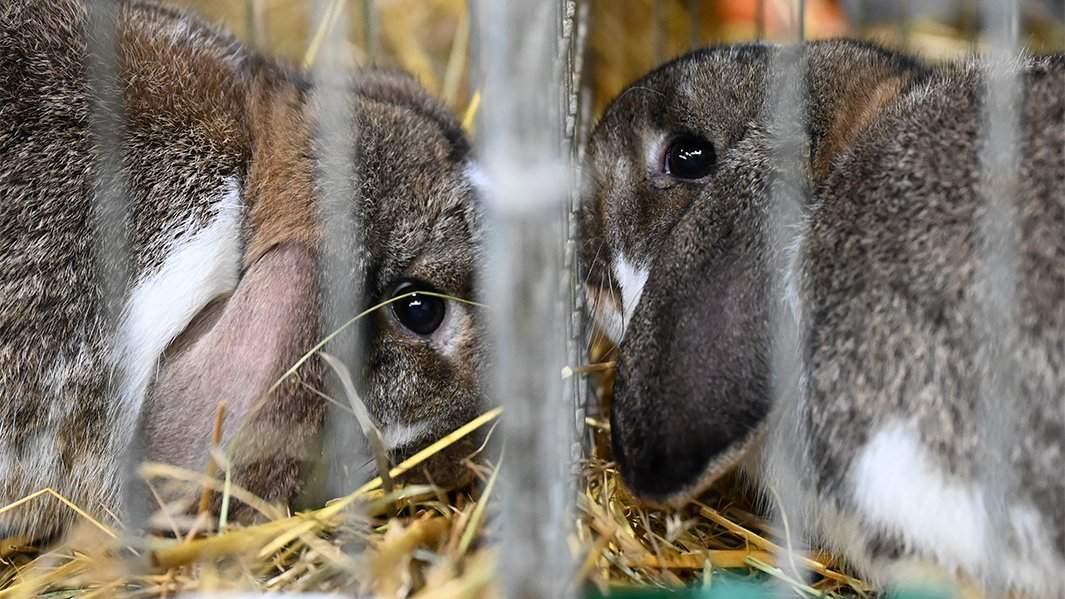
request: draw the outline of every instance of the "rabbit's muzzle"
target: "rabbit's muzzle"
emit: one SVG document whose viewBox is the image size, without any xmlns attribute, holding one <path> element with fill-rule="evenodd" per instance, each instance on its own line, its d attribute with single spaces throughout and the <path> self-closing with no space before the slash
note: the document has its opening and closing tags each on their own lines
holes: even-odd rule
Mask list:
<svg viewBox="0 0 1065 599">
<path fill-rule="evenodd" d="M 475 473 L 471 462 L 483 439 L 477 435 L 466 438 L 435 454 L 401 477 L 404 482 L 414 484 L 431 484 L 441 487 L 452 489 L 464 487 L 474 481 Z M 411 444 L 392 450 L 390 457 L 394 464 L 400 464 L 424 448 L 422 444 Z"/>
</svg>

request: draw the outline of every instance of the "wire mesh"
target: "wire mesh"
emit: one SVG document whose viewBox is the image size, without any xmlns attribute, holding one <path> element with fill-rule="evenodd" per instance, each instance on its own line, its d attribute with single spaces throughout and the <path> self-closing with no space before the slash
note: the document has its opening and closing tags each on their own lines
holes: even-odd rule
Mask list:
<svg viewBox="0 0 1065 599">
<path fill-rule="evenodd" d="M 563 263 L 564 285 L 561 293 L 565 303 L 563 314 L 569 313 L 566 322 L 566 364 L 572 366 L 583 362 L 590 337 L 585 321 L 584 297 L 581 280 L 582 271 L 578 259 L 581 166 L 589 121 L 583 83 L 585 52 L 587 41 L 589 10 L 585 3 L 574 0 L 565 0 L 560 3 L 562 26 L 558 56 L 562 63 L 561 103 L 563 111 L 561 157 L 569 162 L 569 202 L 565 217 L 565 243 Z M 564 385 L 563 403 L 574 407 L 574 432 L 570 459 L 575 465 L 585 453 L 590 438 L 585 432 L 585 420 L 588 410 L 588 382 L 578 377 L 570 376 Z"/>
</svg>

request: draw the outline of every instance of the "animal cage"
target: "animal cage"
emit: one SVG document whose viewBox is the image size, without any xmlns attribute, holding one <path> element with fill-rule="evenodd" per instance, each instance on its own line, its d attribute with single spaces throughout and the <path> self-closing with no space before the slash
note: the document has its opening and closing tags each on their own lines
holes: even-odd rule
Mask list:
<svg viewBox="0 0 1065 599">
<path fill-rule="evenodd" d="M 320 109 L 314 141 L 323 166 L 315 175 L 323 249 L 320 340 L 307 353 L 323 355 L 327 406 L 323 466 L 335 481 L 291 510 L 248 495 L 230 479 L 231 458 L 219 446 L 218 423 L 206 473 L 146 461 L 141 438 L 127 461 L 128 475 L 190 492 L 200 501 L 195 518 L 172 512 L 151 494 L 128 500 L 135 508 L 121 520 L 45 490 L 1 509 L 31 509 L 41 502 L 56 502 L 77 513 L 77 526 L 62 542 L 39 548 L 25 539 L 5 539 L 0 547 L 0 597 L 206 597 L 231 593 L 434 598 L 642 597 L 668 591 L 693 597 L 872 597 L 884 592 L 854 574 L 844 561 L 812 545 L 795 492 L 807 455 L 797 436 L 772 440 L 767 449 L 785 464 L 769 498 L 756 497 L 738 477 L 728 476 L 682 510 L 642 505 L 627 492 L 611 456 L 608 410 L 616 350 L 588 315 L 579 221 L 585 150 L 592 126 L 623 87 L 672 57 L 712 44 L 759 40 L 784 43 L 851 35 L 938 61 L 978 51 L 1006 66 L 1022 50 L 1065 50 L 1065 3 L 1052 0 L 720 0 L 171 0 L 232 31 L 245 45 L 304 69 Z M 452 111 L 472 141 L 485 228 L 477 298 L 454 298 L 487 315 L 489 400 L 467 424 L 397 463 L 388 461 L 383 439 L 359 398 L 366 349 L 354 326 L 388 304 L 371 305 L 359 285 L 364 228 L 344 207 L 356 190 L 349 176 L 360 148 L 343 74 L 373 64 L 407 69 Z M 120 147 L 123 98 L 105 83 L 118 76 L 113 4 L 93 2 L 89 76 L 103 102 L 92 111 L 94 136 L 101 148 L 95 210 L 104 227 L 96 242 L 103 265 L 103 287 L 110 306 L 121 306 L 132 239 L 125 229 L 127 176 Z M 784 175 L 771 188 L 771 288 L 784 291 L 789 252 L 801 243 L 805 130 L 802 59 L 798 52 L 781 52 L 769 68 L 779 75 L 772 90 L 772 157 Z M 1007 351 L 999 343 L 1017 325 L 1015 219 L 1005 202 L 991 202 L 981 222 L 989 267 L 978 275 L 987 293 L 985 338 L 993 356 Z M 982 156 L 990 198 L 1007 195 L 1018 151 L 1017 66 L 996 70 L 988 82 L 984 134 L 991 150 Z M 788 313 L 803 306 L 775 306 L 771 312 L 773 401 L 798 403 L 803 333 Z M 402 479 L 475 431 L 486 436 L 463 457 L 476 483 L 453 491 Z M 1010 361 L 1002 358 L 981 399 L 989 454 L 1005 454 L 1019 436 L 994 400 L 1015 393 Z M 260 513 L 252 522 L 233 522 L 226 512 L 237 501 Z M 917 589 L 913 596 L 952 596 L 954 589 Z M 221 506 L 221 519 L 209 515 L 210 503 Z M 306 357 L 284 374 L 292 378 Z"/>
</svg>

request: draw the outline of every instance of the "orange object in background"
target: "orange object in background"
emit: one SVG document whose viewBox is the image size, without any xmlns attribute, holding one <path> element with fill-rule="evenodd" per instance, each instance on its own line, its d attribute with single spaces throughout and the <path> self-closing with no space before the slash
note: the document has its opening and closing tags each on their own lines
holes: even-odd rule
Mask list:
<svg viewBox="0 0 1065 599">
<path fill-rule="evenodd" d="M 726 2 L 717 3 L 717 18 L 723 37 L 732 40 L 744 40 L 756 37 L 759 30 L 760 3 L 764 12 L 764 27 L 763 36 L 770 41 L 783 41 L 783 37 L 792 35 L 795 25 L 790 22 L 796 3 L 792 0 L 730 0 Z M 850 30 L 842 8 L 836 0 L 805 0 L 805 37 L 809 39 L 829 38 L 847 35 Z"/>
</svg>

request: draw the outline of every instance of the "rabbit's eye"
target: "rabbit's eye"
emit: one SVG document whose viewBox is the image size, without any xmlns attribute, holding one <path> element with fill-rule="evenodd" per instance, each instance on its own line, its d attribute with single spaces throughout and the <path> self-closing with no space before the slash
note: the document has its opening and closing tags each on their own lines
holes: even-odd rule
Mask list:
<svg viewBox="0 0 1065 599">
<path fill-rule="evenodd" d="M 393 293 L 393 298 L 408 295 L 391 303 L 393 313 L 402 325 L 411 331 L 419 335 L 429 335 L 436 331 L 444 319 L 446 308 L 445 302 L 442 298 L 416 292 L 435 292 L 421 283 L 406 282 L 399 285 Z"/>
<path fill-rule="evenodd" d="M 707 140 L 693 136 L 682 136 L 671 142 L 666 151 L 663 164 L 665 174 L 679 179 L 694 180 L 703 178 L 712 173 L 715 163 L 715 156 L 713 145 Z"/>
</svg>

